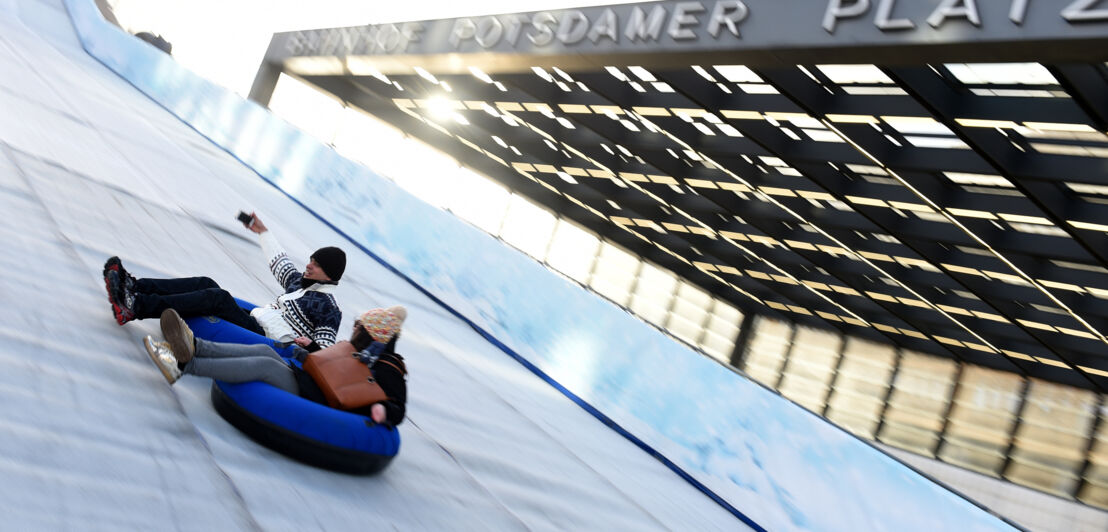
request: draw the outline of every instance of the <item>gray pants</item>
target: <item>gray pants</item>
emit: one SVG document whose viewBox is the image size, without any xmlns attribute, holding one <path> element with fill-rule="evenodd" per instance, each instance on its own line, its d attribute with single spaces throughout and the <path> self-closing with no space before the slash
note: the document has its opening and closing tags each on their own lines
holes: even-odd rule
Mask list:
<svg viewBox="0 0 1108 532">
<path fill-rule="evenodd" d="M 261 381 L 294 394 L 299 394 L 299 388 L 292 370 L 276 352 L 268 346 L 257 344 L 249 345 L 243 344 L 211 342 L 197 337 L 194 357 L 183 369 L 184 373 L 208 377 L 230 383 L 238 383 L 252 381 Z"/>
</svg>

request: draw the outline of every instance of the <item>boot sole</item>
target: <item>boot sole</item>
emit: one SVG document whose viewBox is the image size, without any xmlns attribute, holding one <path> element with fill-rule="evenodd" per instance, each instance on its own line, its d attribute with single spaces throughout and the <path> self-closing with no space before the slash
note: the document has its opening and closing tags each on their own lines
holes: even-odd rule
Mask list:
<svg viewBox="0 0 1108 532">
<path fill-rule="evenodd" d="M 113 313 L 118 325 L 122 326 L 133 319 L 134 315 L 133 311 L 123 308 L 115 297 L 110 274 L 113 270 L 108 270 L 106 265 L 104 278 L 105 282 L 105 287 L 108 295 L 108 299 L 112 307 Z M 117 271 L 116 278 L 116 283 L 120 282 Z"/>
<path fill-rule="evenodd" d="M 133 319 L 133 315 L 123 310 L 119 305 L 112 301 L 112 305 L 113 313 L 115 319 L 118 325 L 122 326 Z"/>
<path fill-rule="evenodd" d="M 118 312 L 116 309 L 117 305 L 112 293 L 112 289 L 109 276 L 109 272 L 113 271 L 117 271 L 120 264 L 118 257 L 113 256 L 106 261 L 102 273 L 104 283 L 108 298 L 113 307 L 113 312 L 116 313 L 118 321 Z"/>
<path fill-rule="evenodd" d="M 164 336 L 169 343 L 179 363 L 186 364 L 192 359 L 193 355 L 194 346 L 188 345 L 185 329 L 188 326 L 175 310 L 171 309 L 167 309 L 160 315 L 160 326 Z"/>
</svg>

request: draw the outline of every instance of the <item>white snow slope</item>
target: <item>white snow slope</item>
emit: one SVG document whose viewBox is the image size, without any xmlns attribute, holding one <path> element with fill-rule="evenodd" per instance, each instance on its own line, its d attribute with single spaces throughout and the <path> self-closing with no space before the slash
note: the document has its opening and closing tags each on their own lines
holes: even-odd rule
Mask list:
<svg viewBox="0 0 1108 532">
<path fill-rule="evenodd" d="M 103 260 L 117 254 L 137 276 L 211 276 L 241 298 L 266 302 L 279 291 L 264 265 L 257 239 L 233 220 L 238 209 L 256 209 L 296 261 L 303 261 L 317 246 L 345 244 L 339 235 L 95 61 L 80 47 L 60 0 L 0 0 L 0 267 L 0 530 L 246 530 L 681 529 L 745 529 L 740 521 L 646 453 L 612 431 L 366 255 L 353 252 L 337 295 L 345 311 L 343 332 L 359 309 L 403 303 L 411 312 L 400 348 L 410 367 L 408 420 L 401 427 L 401 453 L 383 473 L 369 477 L 346 476 L 305 466 L 256 444 L 225 422 L 211 409 L 208 379 L 187 376 L 170 388 L 153 366 L 139 343 L 144 334 L 157 334 L 156 319 L 119 326 L 112 319 L 101 276 Z"/>
</svg>

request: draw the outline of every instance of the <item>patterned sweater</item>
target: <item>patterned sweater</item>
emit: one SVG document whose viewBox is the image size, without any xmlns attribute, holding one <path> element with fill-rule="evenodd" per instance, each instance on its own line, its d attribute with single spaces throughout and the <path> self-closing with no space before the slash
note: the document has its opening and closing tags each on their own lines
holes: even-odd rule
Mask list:
<svg viewBox="0 0 1108 532">
<path fill-rule="evenodd" d="M 260 234 L 263 251 L 268 259 L 268 265 L 271 272 L 286 292 L 274 302 L 255 310 L 252 314 L 267 332 L 267 336 L 282 341 L 291 341 L 284 326 L 291 328 L 292 335 L 308 337 L 317 345 L 308 347 L 312 351 L 335 344 L 341 317 L 341 312 L 333 295 L 334 284 L 312 284 L 306 288 L 302 287 L 303 275 L 294 265 L 269 231 Z M 279 312 L 282 323 L 273 320 Z M 267 313 L 271 319 L 267 320 Z"/>
</svg>

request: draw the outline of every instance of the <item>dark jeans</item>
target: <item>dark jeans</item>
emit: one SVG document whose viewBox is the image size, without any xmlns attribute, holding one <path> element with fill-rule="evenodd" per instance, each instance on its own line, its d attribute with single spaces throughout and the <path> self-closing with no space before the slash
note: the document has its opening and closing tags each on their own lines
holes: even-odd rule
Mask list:
<svg viewBox="0 0 1108 532">
<path fill-rule="evenodd" d="M 214 316 L 238 326 L 264 336 L 265 332 L 251 315 L 239 306 L 232 295 L 208 277 L 193 277 L 189 278 L 163 279 L 144 278 L 136 280 L 134 310 L 136 319 L 158 318 L 165 309 L 170 308 L 175 310 L 184 318 L 199 316 Z"/>
</svg>

